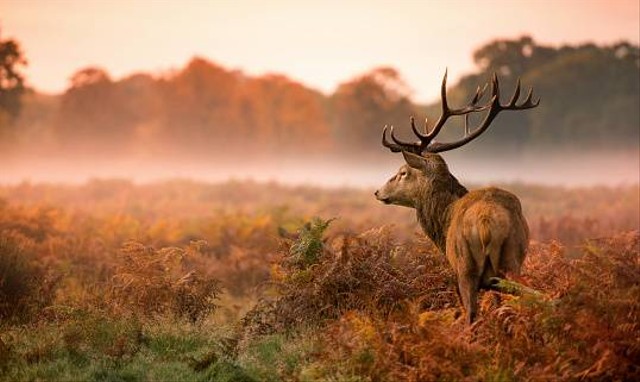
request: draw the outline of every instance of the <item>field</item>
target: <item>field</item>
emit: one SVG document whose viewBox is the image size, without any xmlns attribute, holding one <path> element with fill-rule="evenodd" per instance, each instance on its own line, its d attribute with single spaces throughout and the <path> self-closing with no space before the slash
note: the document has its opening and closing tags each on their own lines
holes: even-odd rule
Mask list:
<svg viewBox="0 0 640 382">
<path fill-rule="evenodd" d="M 533 235 L 520 283 L 538 291 L 520 296 L 483 292 L 479 320 L 470 327 L 463 325 L 452 272 L 445 260 L 419 230 L 412 211 L 376 203 L 371 190 L 322 188 L 236 181 L 214 184 L 178 180 L 144 184 L 120 180 L 94 180 L 82 185 L 29 184 L 0 187 L 0 380 L 129 381 L 145 380 L 230 381 L 625 380 L 640 380 L 640 321 L 639 186 L 568 188 L 513 184 L 501 185 L 520 196 Z"/>
</svg>

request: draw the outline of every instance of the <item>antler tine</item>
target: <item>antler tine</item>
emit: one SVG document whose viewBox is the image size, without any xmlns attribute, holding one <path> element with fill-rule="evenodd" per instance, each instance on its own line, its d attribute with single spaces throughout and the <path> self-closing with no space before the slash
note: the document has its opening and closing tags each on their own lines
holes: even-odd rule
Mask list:
<svg viewBox="0 0 640 382">
<path fill-rule="evenodd" d="M 476 92 L 474 96 L 471 100 L 469 104 L 461 108 L 457 109 L 453 109 L 449 108 L 448 103 L 446 99 L 446 90 L 444 89 L 441 91 L 445 101 L 443 107 L 443 116 L 440 118 L 445 120 L 452 116 L 457 116 L 482 111 L 487 109 L 489 105 L 477 106 L 478 101 L 484 96 L 487 87 L 487 83 L 481 88 L 477 86 Z"/>
<path fill-rule="evenodd" d="M 451 115 L 451 111 L 448 106 L 446 91 L 446 85 L 448 73 L 448 69 L 446 69 L 443 78 L 441 86 L 441 108 L 442 110 L 440 118 L 438 119 L 431 130 L 432 131 L 428 131 L 425 137 L 429 143 L 440 131 L 440 130 L 444 125 L 446 121 Z"/>
<path fill-rule="evenodd" d="M 513 95 L 510 100 L 508 104 L 509 107 L 513 107 L 516 106 L 516 102 L 518 101 L 520 95 L 521 87 L 521 81 L 518 77 L 516 87 L 514 91 Z"/>
<path fill-rule="evenodd" d="M 512 97 L 507 105 L 500 105 L 501 110 L 520 110 L 532 108 L 538 106 L 539 100 L 536 102 L 532 101 L 533 92 L 533 88 L 529 87 L 527 95 L 522 103 L 518 104 L 517 103 L 519 96 L 520 96 L 521 86 L 520 78 L 518 78 L 516 88 Z"/>
<path fill-rule="evenodd" d="M 445 69 L 445 74 L 444 74 L 441 86 L 441 103 L 443 116 L 447 114 L 450 110 L 448 106 L 447 96 L 446 91 L 446 85 L 448 74 L 448 68 Z"/>
<path fill-rule="evenodd" d="M 410 143 L 403 142 L 397 139 L 397 138 L 394 133 L 394 127 L 395 126 L 391 125 L 390 130 L 390 135 L 393 142 L 398 145 L 410 145 Z"/>
<path fill-rule="evenodd" d="M 487 84 L 486 82 L 482 88 L 480 88 L 480 86 L 477 87 L 476 92 L 473 98 L 472 97 L 471 105 L 473 105 L 475 106 L 479 100 L 483 97 L 487 88 Z"/>
<path fill-rule="evenodd" d="M 498 77 L 496 72 L 494 72 L 492 78 L 492 94 L 496 99 L 499 105 L 500 97 L 499 82 Z"/>
<path fill-rule="evenodd" d="M 464 116 L 464 128 L 465 136 L 468 135 L 469 135 L 469 115 L 467 114 L 465 115 Z"/>
<path fill-rule="evenodd" d="M 394 131 L 394 127 L 392 124 L 391 126 L 385 125 L 383 129 L 382 140 L 382 144 L 393 152 L 408 151 L 414 153 L 420 154 L 422 149 L 422 142 L 414 143 L 410 143 L 404 142 L 398 139 L 395 135 Z M 389 130 L 389 135 L 391 138 L 392 142 L 387 141 L 387 130 Z"/>
<path fill-rule="evenodd" d="M 520 105 L 520 107 L 525 108 L 532 108 L 538 106 L 540 102 L 539 98 L 536 102 L 532 102 L 533 91 L 533 87 L 529 87 L 528 93 L 526 97 L 524 102 Z"/>
<path fill-rule="evenodd" d="M 390 135 L 393 142 L 404 150 L 419 154 L 420 154 L 426 145 L 422 138 L 418 141 L 414 143 L 404 142 L 400 140 L 395 136 L 394 131 L 394 127 L 395 126 L 391 125 L 390 130 Z M 423 136 L 418 136 L 421 137 Z"/>
<path fill-rule="evenodd" d="M 532 100 L 533 90 L 532 86 L 531 88 L 530 86 L 526 97 L 524 102 L 525 106 L 526 104 L 530 104 Z"/>
<path fill-rule="evenodd" d="M 477 86 L 476 91 L 472 99 L 471 103 L 473 104 L 477 103 L 477 102 L 480 98 L 481 94 L 481 90 L 480 86 Z"/>
<path fill-rule="evenodd" d="M 413 132 L 418 138 L 422 139 L 426 138 L 426 136 L 418 130 L 415 124 L 415 120 L 413 116 L 410 117 L 410 122 L 411 128 Z M 427 126 L 425 120 L 425 132 Z"/>
<path fill-rule="evenodd" d="M 480 99 L 484 96 L 484 92 L 486 91 L 488 83 L 485 83 L 483 87 L 478 86 L 474 95 L 470 102 L 470 106 L 471 106 L 475 107 Z M 465 135 L 469 135 L 469 114 L 465 114 L 464 117 L 464 127 Z"/>
<path fill-rule="evenodd" d="M 383 126 L 382 143 L 383 146 L 388 148 L 393 152 L 398 152 L 402 151 L 402 148 L 398 147 L 398 146 L 391 143 L 387 140 L 387 135 L 388 125 Z"/>
</svg>

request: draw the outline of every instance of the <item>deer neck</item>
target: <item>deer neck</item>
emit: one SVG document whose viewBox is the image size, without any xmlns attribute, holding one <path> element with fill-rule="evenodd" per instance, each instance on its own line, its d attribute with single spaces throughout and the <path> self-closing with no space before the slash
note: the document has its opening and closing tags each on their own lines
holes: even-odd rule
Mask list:
<svg viewBox="0 0 640 382">
<path fill-rule="evenodd" d="M 442 253 L 445 253 L 446 240 L 446 236 L 451 220 L 451 211 L 453 204 L 468 192 L 466 188 L 460 184 L 454 176 L 449 173 L 428 181 L 423 190 L 416 206 L 417 219 L 426 235 L 432 240 Z"/>
</svg>

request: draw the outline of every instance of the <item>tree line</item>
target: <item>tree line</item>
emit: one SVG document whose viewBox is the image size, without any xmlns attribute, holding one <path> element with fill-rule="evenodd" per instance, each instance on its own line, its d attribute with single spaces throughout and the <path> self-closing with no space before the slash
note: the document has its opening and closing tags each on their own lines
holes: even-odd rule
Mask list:
<svg viewBox="0 0 640 382">
<path fill-rule="evenodd" d="M 259 158 L 281 155 L 313 155 L 379 152 L 381 128 L 386 124 L 398 126 L 402 135 L 408 136 L 408 117 L 414 114 L 419 120 L 428 114 L 433 121 L 439 114 L 439 103 L 419 105 L 412 101 L 409 88 L 398 71 L 390 67 L 376 68 L 340 84 L 333 94 L 326 95 L 281 75 L 249 76 L 200 57 L 193 58 L 184 68 L 160 75 L 138 73 L 115 81 L 106 70 L 96 67 L 83 68 L 72 75 L 67 89 L 60 95 L 45 95 L 24 87 L 24 79 L 18 68 L 26 63 L 16 40 L 0 40 L 0 136 L 6 152 L 34 148 L 71 153 L 99 155 L 149 155 L 219 156 L 243 153 Z M 465 76 L 457 83 L 448 85 L 451 105 L 461 105 L 469 100 L 479 85 L 486 82 L 494 71 L 500 76 L 505 101 L 519 76 L 525 85 L 533 85 L 542 102 L 533 112 L 501 114 L 489 133 L 480 138 L 484 143 L 474 143 L 478 150 L 538 148 L 555 150 L 603 148 L 608 149 L 637 149 L 639 139 L 640 69 L 639 46 L 625 42 L 604 46 L 591 45 L 546 47 L 527 36 L 516 39 L 495 40 L 481 47 L 472 54 L 478 70 Z M 462 129 L 454 125 L 444 130 L 443 139 L 458 137 Z"/>
</svg>

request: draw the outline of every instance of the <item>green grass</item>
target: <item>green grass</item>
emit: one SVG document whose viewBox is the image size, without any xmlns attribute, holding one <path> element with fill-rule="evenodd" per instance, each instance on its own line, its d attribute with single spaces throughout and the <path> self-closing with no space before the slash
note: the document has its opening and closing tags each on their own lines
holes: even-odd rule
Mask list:
<svg viewBox="0 0 640 382">
<path fill-rule="evenodd" d="M 305 380 L 314 380 L 301 377 L 313 361 L 313 355 L 319 348 L 318 336 L 310 330 L 301 330 L 303 331 L 287 334 L 275 334 L 259 337 L 245 347 L 238 358 L 238 363 L 260 381 Z"/>
<path fill-rule="evenodd" d="M 59 323 L 50 323 L 34 327 L 9 327 L 3 333 L 1 338 L 9 350 L 3 357 L 0 380 L 11 381 L 59 380 L 70 381 L 140 381 L 171 380 L 194 381 L 219 380 L 235 380 L 244 373 L 241 369 L 215 355 L 223 335 L 222 330 L 205 325 L 195 325 L 185 322 L 158 322 L 142 324 L 132 319 L 105 318 L 94 314 Z M 247 376 L 244 380 L 253 380 Z"/>
<path fill-rule="evenodd" d="M 55 322 L 29 327 L 7 327 L 0 336 L 9 350 L 0 364 L 3 371 L 0 376 L 1 381 L 37 381 L 41 380 L 70 381 L 208 381 L 225 382 L 281 381 L 293 378 L 308 381 L 318 380 L 311 366 L 311 356 L 318 346 L 317 339 L 311 332 L 292 335 L 279 334 L 257 337 L 247 344 L 243 345 L 237 358 L 231 354 L 225 341 L 230 335 L 229 331 L 207 322 L 197 325 L 182 321 L 162 321 L 141 323 L 131 318 L 104 317 L 97 314 L 86 314 L 61 322 Z"/>
</svg>

